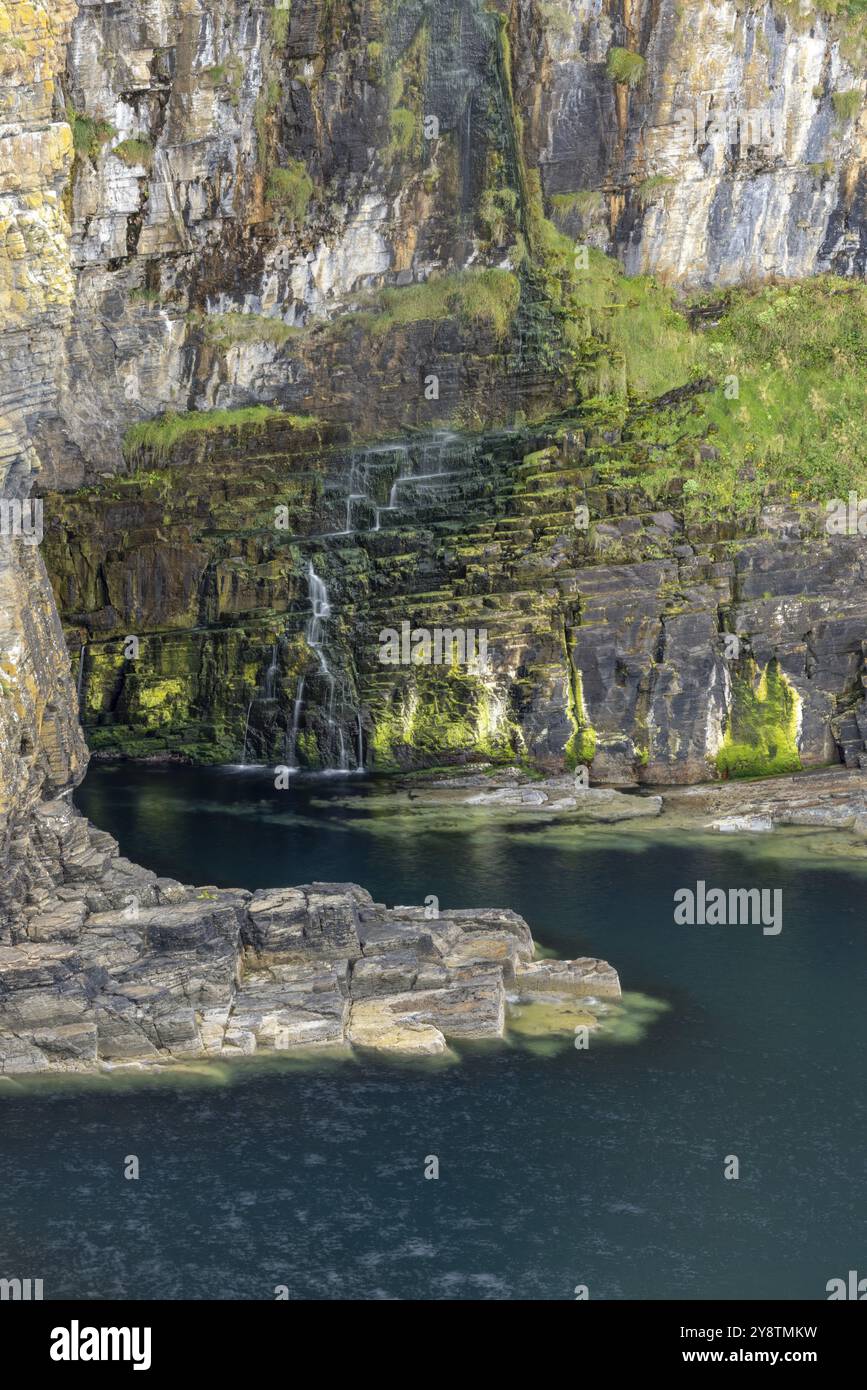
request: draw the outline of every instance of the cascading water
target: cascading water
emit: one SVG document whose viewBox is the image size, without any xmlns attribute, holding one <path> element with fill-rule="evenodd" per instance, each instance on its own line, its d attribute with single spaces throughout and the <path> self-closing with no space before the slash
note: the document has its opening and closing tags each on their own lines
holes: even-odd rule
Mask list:
<svg viewBox="0 0 867 1390">
<path fill-rule="evenodd" d="M 397 442 L 370 447 L 353 456 L 351 461 L 343 531 L 329 533 L 334 536 L 381 531 L 384 516 L 406 510 L 415 499 L 434 505 L 453 500 L 455 493 L 471 474 L 475 446 L 460 435 L 449 431 L 439 431 L 427 437 L 409 442 Z M 368 524 L 360 524 L 363 517 Z"/>
<path fill-rule="evenodd" d="M 318 675 L 325 684 L 327 693 L 324 707 L 320 706 L 327 728 L 329 764 L 325 771 L 351 772 L 349 753 L 343 728 L 343 721 L 347 710 L 352 710 L 359 733 L 356 769 L 363 768 L 363 742 L 360 711 L 356 707 L 349 682 L 344 674 L 337 674 L 332 670 L 326 645 L 326 627 L 333 610 L 326 582 L 317 573 L 311 559 L 307 568 L 307 580 L 311 611 L 304 636 L 308 647 L 314 654 L 318 664 Z M 302 673 L 299 678 L 294 704 L 289 750 L 290 767 L 298 769 L 297 748 L 301 713 L 304 702 L 307 673 Z"/>
<path fill-rule="evenodd" d="M 79 714 L 81 718 L 82 710 L 82 700 L 84 685 L 85 665 L 87 650 L 87 643 L 84 643 L 80 650 L 80 654 L 77 678 L 77 699 Z"/>
<path fill-rule="evenodd" d="M 276 681 L 278 672 L 277 653 L 278 650 L 276 642 L 272 647 L 270 663 L 267 669 L 264 677 L 262 698 L 267 701 L 273 701 L 276 697 Z"/>
<path fill-rule="evenodd" d="M 247 747 L 249 731 L 250 717 L 254 702 L 252 699 L 248 705 L 246 714 L 242 755 L 242 765 L 247 766 Z"/>
<path fill-rule="evenodd" d="M 448 430 L 360 449 L 349 458 L 345 493 L 331 502 L 330 510 L 337 527 L 316 537 L 339 553 L 341 539 L 373 534 L 402 525 L 418 508 L 435 510 L 459 504 L 478 483 L 475 442 Z M 296 686 L 290 727 L 285 740 L 285 758 L 290 769 L 299 769 L 299 742 L 306 755 L 304 740 L 313 734 L 325 771 L 356 771 L 364 767 L 364 737 L 362 719 L 352 679 L 345 671 L 345 656 L 337 657 L 338 645 L 329 629 L 334 607 L 328 586 L 311 558 L 307 560 L 306 579 L 310 606 L 305 631 L 306 646 L 316 661 L 300 673 Z"/>
</svg>

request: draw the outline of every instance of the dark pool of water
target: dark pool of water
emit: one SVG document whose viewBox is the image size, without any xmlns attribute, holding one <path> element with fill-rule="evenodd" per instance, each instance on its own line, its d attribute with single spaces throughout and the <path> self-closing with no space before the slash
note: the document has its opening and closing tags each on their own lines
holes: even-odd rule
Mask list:
<svg viewBox="0 0 867 1390">
<path fill-rule="evenodd" d="M 539 941 L 564 955 L 601 954 L 618 967 L 625 987 L 669 1004 L 641 1040 L 540 1057 L 519 1049 L 482 1047 L 446 1068 L 351 1061 L 296 1070 L 289 1062 L 212 1070 L 210 1081 L 28 1086 L 0 1098 L 0 1275 L 43 1277 L 46 1297 L 269 1298 L 284 1284 L 292 1297 L 568 1299 L 585 1283 L 592 1298 L 824 1298 L 826 1281 L 867 1263 L 862 1191 L 867 1128 L 863 1081 L 867 963 L 863 872 L 813 866 L 803 844 L 776 840 L 777 849 L 705 839 L 569 833 L 475 816 L 397 814 L 361 781 L 313 783 L 277 793 L 263 773 L 95 766 L 78 796 L 79 804 L 131 857 L 186 881 L 255 887 L 320 879 L 359 881 L 388 903 L 418 902 L 435 893 L 443 906 L 508 905 L 527 916 Z M 673 923 L 673 892 L 700 879 L 715 886 L 783 889 L 784 930 L 771 938 L 758 927 L 685 927 Z M 140 1181 L 123 1180 L 124 1158 L 140 1158 Z M 739 1158 L 739 1180 L 722 1176 L 729 1155 Z M 439 1180 L 423 1177 L 429 1155 L 439 1158 Z"/>
</svg>

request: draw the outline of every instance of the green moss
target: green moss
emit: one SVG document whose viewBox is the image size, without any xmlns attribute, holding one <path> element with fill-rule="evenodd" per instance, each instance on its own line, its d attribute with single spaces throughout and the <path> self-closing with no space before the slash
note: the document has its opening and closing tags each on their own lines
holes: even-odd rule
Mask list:
<svg viewBox="0 0 867 1390">
<path fill-rule="evenodd" d="M 206 340 L 223 350 L 238 344 L 253 343 L 270 343 L 281 347 L 291 338 L 301 336 L 303 330 L 284 323 L 281 319 L 253 313 L 232 312 L 224 314 L 210 314 L 194 313 L 189 316 L 189 321 L 202 329 Z"/>
<path fill-rule="evenodd" d="M 103 146 L 117 135 L 115 127 L 105 120 L 94 119 L 75 111 L 71 104 L 67 102 L 66 111 L 66 118 L 72 129 L 73 145 L 77 154 L 94 160 L 98 157 Z"/>
<path fill-rule="evenodd" d="M 609 51 L 606 64 L 607 75 L 614 81 L 626 85 L 630 88 L 636 87 L 643 79 L 646 67 L 646 61 L 641 55 L 621 47 L 612 47 Z"/>
<path fill-rule="evenodd" d="M 285 46 L 291 21 L 291 0 L 278 0 L 271 15 L 271 29 L 274 46 L 281 49 Z"/>
<path fill-rule="evenodd" d="M 574 665 L 569 647 L 568 635 L 564 626 L 562 639 L 569 684 L 567 694 L 567 714 L 573 730 L 564 748 L 565 766 L 570 770 L 591 764 L 595 756 L 597 739 L 596 732 L 589 720 L 583 696 L 583 683 L 581 673 Z"/>
<path fill-rule="evenodd" d="M 291 415 L 276 408 L 261 405 L 231 410 L 216 410 L 208 412 L 168 413 L 150 420 L 141 422 L 131 427 L 124 436 L 124 453 L 129 459 L 145 449 L 159 458 L 169 455 L 176 445 L 197 434 L 208 434 L 227 430 L 244 431 L 262 429 L 271 421 L 282 421 L 294 428 L 308 428 L 316 423 L 315 418 Z"/>
<path fill-rule="evenodd" d="M 267 184 L 267 196 L 270 202 L 279 207 L 285 212 L 293 223 L 297 224 L 304 221 L 313 193 L 313 181 L 303 161 L 292 160 L 286 167 L 272 169 Z"/>
<path fill-rule="evenodd" d="M 392 63 L 388 72 L 388 136 L 384 151 L 384 163 L 399 168 L 410 154 L 417 160 L 421 153 L 423 134 L 424 95 L 426 87 L 430 44 L 430 22 L 424 19 L 417 26 L 414 36 L 396 63 Z"/>
<path fill-rule="evenodd" d="M 645 179 L 638 185 L 637 196 L 640 203 L 646 205 L 654 201 L 669 187 L 676 183 L 673 178 L 662 175 L 654 175 Z"/>
<path fill-rule="evenodd" d="M 407 108 L 398 107 L 391 111 L 389 119 L 390 125 L 390 139 L 388 152 L 391 157 L 408 154 L 416 144 L 419 131 L 418 119 L 415 113 Z"/>
<path fill-rule="evenodd" d="M 114 146 L 111 153 L 130 167 L 142 166 L 146 169 L 150 169 L 152 165 L 154 152 L 153 146 L 150 140 L 146 138 L 129 138 Z"/>
<path fill-rule="evenodd" d="M 735 676 L 732 683 L 732 701 L 725 738 L 716 758 L 717 769 L 722 777 L 765 776 L 796 771 L 801 767 L 797 743 L 800 698 L 781 670 L 777 660 L 768 662 L 757 683 L 755 666 L 751 663 L 747 674 Z"/>
<path fill-rule="evenodd" d="M 852 119 L 858 114 L 863 98 L 861 91 L 857 89 L 832 93 L 832 102 L 835 112 L 840 119 L 848 120 Z"/>
<path fill-rule="evenodd" d="M 491 681 L 455 664 L 450 668 L 426 668 L 414 671 L 404 687 L 392 692 L 387 703 L 375 712 L 374 729 L 369 745 L 375 767 L 380 770 L 393 770 L 399 767 L 473 755 L 510 763 L 523 748 L 522 736 L 505 702 Z"/>
<path fill-rule="evenodd" d="M 189 711 L 184 681 L 176 678 L 168 678 L 141 685 L 136 693 L 133 712 L 138 716 L 137 725 L 146 730 L 168 728 L 183 722 L 188 716 Z"/>
<path fill-rule="evenodd" d="M 564 217 L 574 213 L 584 217 L 590 217 L 601 211 L 603 204 L 603 194 L 597 190 L 579 190 L 575 192 L 554 194 L 551 198 L 551 206 L 558 215 Z"/>
<path fill-rule="evenodd" d="M 354 316 L 352 321 L 379 337 L 402 325 L 430 320 L 437 321 L 453 317 L 466 324 L 489 323 L 499 338 L 505 337 L 511 328 L 520 301 L 520 282 L 512 272 L 496 269 L 433 276 L 422 284 L 379 291 L 373 298 L 373 308 Z"/>
<path fill-rule="evenodd" d="M 257 151 L 258 161 L 263 171 L 267 172 L 270 164 L 269 151 L 269 141 L 273 125 L 272 117 L 279 104 L 282 90 L 279 76 L 275 74 L 263 75 L 263 82 L 255 102 L 253 119 L 257 138 Z"/>
<path fill-rule="evenodd" d="M 518 199 L 515 191 L 508 188 L 488 188 L 483 192 L 479 204 L 479 218 L 488 240 L 495 245 L 504 245 L 514 227 Z"/>
</svg>

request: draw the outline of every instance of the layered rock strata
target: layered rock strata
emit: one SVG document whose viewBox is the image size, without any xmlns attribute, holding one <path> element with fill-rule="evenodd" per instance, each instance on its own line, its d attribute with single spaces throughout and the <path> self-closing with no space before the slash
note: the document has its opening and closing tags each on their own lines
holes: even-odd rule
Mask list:
<svg viewBox="0 0 867 1390">
<path fill-rule="evenodd" d="M 25 852 L 33 883 L 26 903 L 6 917 L 0 944 L 0 1072 L 6 1075 L 51 1070 L 89 1070 L 104 1065 L 169 1063 L 338 1044 L 393 1053 L 442 1054 L 450 1041 L 504 1037 L 508 996 L 514 999 L 618 1000 L 621 994 L 617 974 L 607 963 L 593 959 L 536 962 L 530 930 L 522 918 L 507 910 L 444 911 L 432 921 L 422 907 L 385 908 L 357 885 L 321 883 L 256 892 L 192 888 L 140 868 L 120 856 L 113 838 L 93 828 L 62 799 L 40 805 Z"/>
<path fill-rule="evenodd" d="M 279 417 L 240 436 L 232 429 L 181 442 L 164 456 L 144 449 L 132 476 L 101 491 L 46 497 L 46 552 L 71 647 L 81 653 L 84 718 L 93 748 L 141 757 L 172 754 L 212 761 L 250 761 L 336 767 L 335 729 L 324 717 L 329 692 L 305 636 L 311 615 L 310 565 L 327 586 L 331 614 L 320 635 L 331 669 L 343 673 L 343 694 L 332 710 L 346 750 L 370 768 L 391 769 L 486 757 L 530 760 L 552 769 L 586 762 L 599 783 L 664 785 L 746 772 L 756 775 L 866 757 L 864 537 L 827 534 L 821 508 L 771 496 L 747 518 L 696 516 L 690 509 L 682 444 L 631 445 L 612 433 L 565 424 L 469 437 L 421 436 L 402 444 L 350 447 L 332 427 L 289 428 Z M 381 662 L 381 632 L 403 625 L 414 629 L 486 632 L 487 673 Z M 286 506 L 286 530 L 273 527 L 276 502 Z M 128 633 L 141 639 L 135 661 L 124 648 Z M 593 525 L 575 529 L 578 506 L 585 506 Z M 652 487 L 652 470 L 667 470 L 664 486 Z"/>
</svg>

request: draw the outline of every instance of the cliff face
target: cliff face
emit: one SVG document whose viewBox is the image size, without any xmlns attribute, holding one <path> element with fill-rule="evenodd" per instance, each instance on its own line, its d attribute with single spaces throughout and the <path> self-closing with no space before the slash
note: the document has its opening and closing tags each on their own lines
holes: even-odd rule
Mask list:
<svg viewBox="0 0 867 1390">
<path fill-rule="evenodd" d="M 490 383 L 473 381 L 474 343 L 417 336 L 404 352 L 370 364 L 376 391 L 346 392 L 358 355 L 330 342 L 325 354 L 296 331 L 339 315 L 376 287 L 420 284 L 437 270 L 516 265 L 528 233 L 526 203 L 538 185 L 546 212 L 571 236 L 620 257 L 628 272 L 651 271 L 682 285 L 715 285 L 822 272 L 864 275 L 863 20 L 792 4 L 678 3 L 672 0 L 414 0 L 410 3 L 236 0 L 134 0 L 108 7 L 83 0 L 73 27 L 63 88 L 78 150 L 68 206 L 77 284 L 74 322 L 62 363 L 59 419 L 41 424 L 56 481 L 65 486 L 118 469 L 124 428 L 161 410 L 230 407 L 262 400 L 305 411 L 315 402 L 357 423 L 374 394 L 385 412 L 379 427 L 451 420 L 459 397 L 468 423 L 495 423 Z M 532 323 L 521 325 L 522 361 L 496 364 L 500 382 L 520 379 L 511 404 L 541 405 Z M 420 396 L 420 382 L 439 365 L 442 408 L 389 410 L 396 376 Z"/>
<path fill-rule="evenodd" d="M 515 197 L 506 197 L 482 246 L 478 214 L 486 189 L 515 185 L 513 118 L 498 69 L 499 24 L 478 0 L 406 3 L 295 0 L 283 7 L 259 0 L 167 0 L 106 6 L 84 2 L 73 29 L 64 87 L 79 146 L 70 203 L 73 260 L 78 278 L 75 318 L 63 368 L 60 419 L 52 434 L 58 479 L 72 482 L 119 467 L 121 433 L 131 422 L 166 408 L 205 409 L 268 399 L 295 410 L 341 398 L 339 382 L 357 366 L 336 344 L 322 361 L 293 340 L 296 331 L 352 307 L 366 289 L 422 283 L 435 270 L 507 263 L 516 228 Z M 433 347 L 424 334 L 402 365 L 416 392 Z M 343 407 L 357 419 L 364 409 L 360 392 Z M 395 377 L 394 357 L 381 368 Z"/>
<path fill-rule="evenodd" d="M 31 441 L 30 424 L 54 406 L 57 347 L 68 323 L 74 288 L 61 196 L 71 163 L 72 141 L 68 125 L 54 120 L 54 75 L 61 65 L 75 7 L 66 3 L 6 3 L 0 5 L 0 319 L 2 346 L 0 353 L 0 697 L 0 862 L 4 867 L 0 904 L 0 931 L 5 904 L 28 887 L 17 852 L 22 825 L 41 798 L 69 785 L 83 774 L 86 756 L 61 628 L 38 545 L 39 522 L 26 501 L 41 461 Z"/>
<path fill-rule="evenodd" d="M 718 775 L 781 771 L 843 759 L 854 766 L 865 750 L 864 637 L 867 629 L 862 538 L 826 535 L 817 509 L 771 499 L 736 524 L 695 513 L 680 475 L 690 464 L 676 444 L 656 453 L 655 469 L 668 483 L 652 487 L 647 455 L 629 427 L 614 445 L 599 431 L 563 425 L 471 437 L 441 433 L 391 445 L 352 446 L 335 430 L 289 424 L 278 417 L 251 428 L 189 437 L 163 458 L 144 451 L 135 474 L 102 492 L 45 499 L 56 522 L 45 543 L 61 609 L 74 641 L 85 641 L 82 669 L 83 713 L 92 747 L 140 756 L 174 753 L 215 761 L 249 760 L 312 767 L 406 767 L 471 758 L 529 759 L 551 767 L 591 762 L 595 779 L 624 783 L 691 782 Z M 489 667 L 384 664 L 382 633 L 442 629 L 485 634 Z M 274 529 L 274 503 L 286 509 L 286 529 Z M 581 506 L 593 527 L 575 529 Z"/>
<path fill-rule="evenodd" d="M 747 4 L 732 0 L 682 4 L 679 0 L 520 0 L 514 22 L 516 106 L 523 112 L 526 157 L 540 168 L 543 188 L 563 228 L 620 257 L 629 274 L 648 271 L 685 286 L 730 285 L 773 276 L 802 277 L 821 271 L 864 276 L 867 247 L 864 218 L 867 177 L 863 82 L 866 24 L 854 7 L 777 1 Z"/>
<path fill-rule="evenodd" d="M 830 270 L 849 278 L 864 275 L 863 19 L 856 8 L 653 0 L 291 0 L 144 0 L 24 6 L 0 8 L 3 90 L 3 496 L 25 497 L 41 464 L 47 555 L 94 743 L 105 749 L 391 766 L 475 755 L 593 762 L 594 775 L 619 780 L 673 780 L 861 756 L 860 539 L 828 541 L 785 469 L 763 489 L 755 448 L 731 466 L 752 501 L 739 515 L 695 513 L 696 468 L 720 455 L 716 406 L 696 431 L 661 404 L 647 427 L 607 408 L 545 424 L 584 394 L 635 405 L 695 376 L 658 304 L 651 342 L 647 301 L 594 260 L 584 300 L 564 270 L 578 240 L 687 288 Z M 10 824 L 43 793 L 74 782 L 84 764 L 73 689 L 37 547 L 3 542 L 3 799 Z M 493 665 L 485 680 L 387 669 L 379 660 L 378 632 L 401 624 L 489 630 Z M 845 461 L 854 453 L 850 399 L 816 406 L 822 434 Z M 205 412 L 149 433 L 129 429 L 165 410 Z M 823 358 L 828 379 L 840 374 L 836 343 Z M 575 530 L 574 507 L 587 505 L 592 530 Z M 756 315 L 756 341 L 783 304 Z M 721 651 L 725 631 L 740 638 L 737 656 Z M 700 367 L 726 370 L 724 349 Z"/>
</svg>

